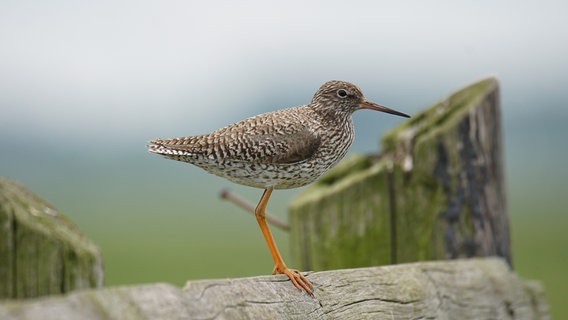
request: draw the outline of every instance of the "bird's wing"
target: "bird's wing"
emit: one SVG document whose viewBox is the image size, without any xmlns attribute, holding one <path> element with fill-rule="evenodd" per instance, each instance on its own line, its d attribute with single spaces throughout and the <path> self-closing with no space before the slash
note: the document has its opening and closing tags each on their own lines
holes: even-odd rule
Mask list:
<svg viewBox="0 0 568 320">
<path fill-rule="evenodd" d="M 321 144 L 321 138 L 314 132 L 307 127 L 298 125 L 294 126 L 288 126 L 272 123 L 269 127 L 260 125 L 252 125 L 245 128 L 237 123 L 208 134 L 195 136 L 171 139 L 157 139 L 150 142 L 149 151 L 160 154 L 177 156 L 182 155 L 189 155 L 202 156 L 209 159 L 242 161 L 258 163 L 271 163 L 282 164 L 300 162 L 314 156 Z M 249 118 L 241 123 L 250 122 Z"/>
<path fill-rule="evenodd" d="M 242 138 L 249 141 L 251 146 L 242 152 L 238 153 L 236 158 L 240 160 L 251 161 L 259 163 L 272 163 L 281 164 L 301 162 L 312 157 L 317 151 L 321 144 L 321 138 L 307 128 L 303 128 L 292 132 L 246 135 Z"/>
</svg>

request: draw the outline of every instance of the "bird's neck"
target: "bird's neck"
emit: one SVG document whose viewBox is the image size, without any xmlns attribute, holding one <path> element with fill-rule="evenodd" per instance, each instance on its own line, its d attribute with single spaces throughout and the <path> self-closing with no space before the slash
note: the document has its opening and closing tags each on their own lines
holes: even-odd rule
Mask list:
<svg viewBox="0 0 568 320">
<path fill-rule="evenodd" d="M 322 108 L 314 107 L 313 110 L 318 116 L 323 126 L 332 128 L 353 127 L 352 120 L 352 113 L 347 113 L 340 109 L 334 108 Z"/>
</svg>

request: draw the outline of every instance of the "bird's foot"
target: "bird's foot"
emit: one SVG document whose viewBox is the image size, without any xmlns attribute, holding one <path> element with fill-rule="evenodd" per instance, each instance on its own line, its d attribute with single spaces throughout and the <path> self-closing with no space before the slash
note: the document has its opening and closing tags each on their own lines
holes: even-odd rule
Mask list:
<svg viewBox="0 0 568 320">
<path fill-rule="evenodd" d="M 299 270 L 287 268 L 285 265 L 281 266 L 276 265 L 273 270 L 273 274 L 280 273 L 278 274 L 283 274 L 287 275 L 296 288 L 300 290 L 305 290 L 309 295 L 313 295 L 313 287 L 310 281 L 306 279 L 304 275 L 301 274 Z"/>
</svg>

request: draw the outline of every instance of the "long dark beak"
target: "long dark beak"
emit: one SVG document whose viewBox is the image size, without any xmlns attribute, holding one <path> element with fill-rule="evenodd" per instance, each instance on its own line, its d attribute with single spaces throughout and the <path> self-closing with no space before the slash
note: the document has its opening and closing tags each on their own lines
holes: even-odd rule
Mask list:
<svg viewBox="0 0 568 320">
<path fill-rule="evenodd" d="M 408 118 L 410 118 L 410 116 L 406 114 L 389 108 L 376 103 L 368 100 L 364 99 L 360 106 L 363 109 L 369 109 L 383 112 Z"/>
</svg>

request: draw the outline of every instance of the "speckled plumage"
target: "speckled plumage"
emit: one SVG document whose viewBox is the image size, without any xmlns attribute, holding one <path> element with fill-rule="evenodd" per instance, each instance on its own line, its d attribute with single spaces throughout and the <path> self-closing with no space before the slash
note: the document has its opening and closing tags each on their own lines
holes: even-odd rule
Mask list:
<svg viewBox="0 0 568 320">
<path fill-rule="evenodd" d="M 286 274 L 297 288 L 313 295 L 313 287 L 310 281 L 297 270 L 288 268 L 281 257 L 271 232 L 266 222 L 266 206 L 273 189 L 295 188 L 311 183 L 344 157 L 354 138 L 352 113 L 359 109 L 366 108 L 408 117 L 407 115 L 366 100 L 361 92 L 355 85 L 341 81 L 328 81 L 320 87 L 309 104 L 262 114 L 237 122 L 208 134 L 170 139 L 157 139 L 150 142 L 148 150 L 174 160 L 189 162 L 202 168 L 209 172 L 241 184 L 265 189 L 254 213 L 272 256 L 275 265 L 273 273 Z"/>
<path fill-rule="evenodd" d="M 354 135 L 352 112 L 362 108 L 368 108 L 403 116 L 407 115 L 376 104 L 365 99 L 360 89 L 350 83 L 342 81 L 328 81 L 320 87 L 309 104 L 261 114 L 232 124 L 208 134 L 170 139 L 157 139 L 150 142 L 148 150 L 171 159 L 191 163 L 200 167 L 209 172 L 230 180 L 236 183 L 259 188 L 287 189 L 303 186 L 312 182 L 336 164 L 346 153 L 353 141 Z"/>
</svg>

